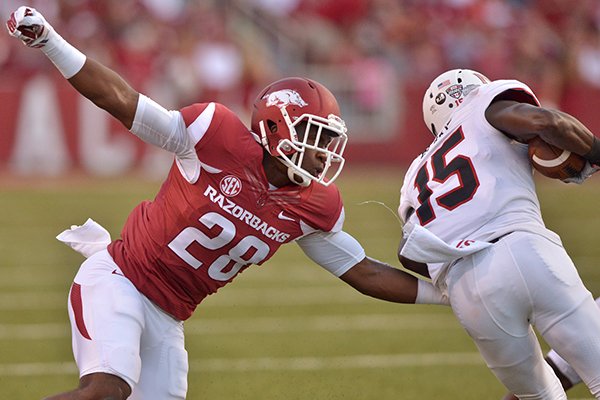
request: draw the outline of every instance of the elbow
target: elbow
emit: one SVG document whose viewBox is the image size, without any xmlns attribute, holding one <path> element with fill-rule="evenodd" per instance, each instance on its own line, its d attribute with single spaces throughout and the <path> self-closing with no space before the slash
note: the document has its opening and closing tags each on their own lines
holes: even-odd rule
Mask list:
<svg viewBox="0 0 600 400">
<path fill-rule="evenodd" d="M 136 112 L 139 93 L 138 93 L 129 86 L 113 86 L 101 95 L 90 99 L 98 107 L 106 111 L 122 123 L 127 129 L 131 129 Z"/>
<path fill-rule="evenodd" d="M 375 297 L 374 293 L 378 287 L 382 277 L 381 265 L 377 264 L 367 257 L 366 257 L 352 268 L 342 275 L 341 274 L 340 279 L 362 294 Z"/>
</svg>

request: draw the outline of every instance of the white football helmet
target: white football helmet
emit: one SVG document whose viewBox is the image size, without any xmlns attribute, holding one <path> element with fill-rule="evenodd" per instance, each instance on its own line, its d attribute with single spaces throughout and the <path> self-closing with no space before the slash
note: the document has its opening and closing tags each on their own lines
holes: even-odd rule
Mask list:
<svg viewBox="0 0 600 400">
<path fill-rule="evenodd" d="M 455 69 L 443 73 L 435 78 L 425 93 L 423 100 L 423 116 L 425 124 L 436 138 L 449 121 L 452 113 L 463 101 L 464 97 L 476 87 L 490 82 L 490 80 L 482 74 L 478 72 L 466 69 Z"/>
</svg>

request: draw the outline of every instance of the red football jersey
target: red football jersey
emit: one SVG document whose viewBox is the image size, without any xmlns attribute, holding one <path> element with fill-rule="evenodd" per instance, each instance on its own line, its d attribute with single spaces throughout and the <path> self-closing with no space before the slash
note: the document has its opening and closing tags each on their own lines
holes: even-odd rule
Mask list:
<svg viewBox="0 0 600 400">
<path fill-rule="evenodd" d="M 262 166 L 263 149 L 239 118 L 223 105 L 217 104 L 211 120 L 201 136 L 189 131 L 199 128 L 194 123 L 210 104 L 195 104 L 181 110 L 187 128 L 192 137 L 201 137 L 194 147 L 202 169 L 198 179 L 192 183 L 185 179 L 175 162 L 154 201 L 144 201 L 131 212 L 122 230 L 121 238 L 110 243 L 108 250 L 125 275 L 145 295 L 167 312 L 181 320 L 189 318 L 198 304 L 206 297 L 225 285 L 251 264 L 261 264 L 270 258 L 281 245 L 296 239 L 312 229 L 330 231 L 339 219 L 343 208 L 339 190 L 333 184 L 327 187 L 314 183 L 307 187 L 292 185 L 271 191 Z"/>
</svg>

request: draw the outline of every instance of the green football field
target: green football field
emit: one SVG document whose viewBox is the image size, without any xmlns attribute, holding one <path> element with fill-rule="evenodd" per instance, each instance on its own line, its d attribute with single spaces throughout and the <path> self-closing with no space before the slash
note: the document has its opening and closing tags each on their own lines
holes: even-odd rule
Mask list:
<svg viewBox="0 0 600 400">
<path fill-rule="evenodd" d="M 470 339 L 458 324 L 448 308 L 440 306 L 397 305 L 365 297 L 312 263 L 293 245 L 285 247 L 263 267 L 252 267 L 216 295 L 208 298 L 186 324 L 186 338 L 190 361 L 188 399 L 313 399 L 415 400 L 430 399 L 500 399 L 505 391 L 485 366 Z M 140 200 L 152 198 L 160 184 L 131 178 L 116 180 L 74 178 L 70 180 L 17 182 L 7 179 L 0 180 L 0 288 L 0 399 L 35 399 L 77 386 L 77 373 L 72 359 L 66 302 L 69 286 L 82 258 L 53 238 L 63 229 L 92 217 L 117 235 L 128 213 Z M 346 206 L 346 229 L 361 242 L 371 256 L 396 265 L 396 250 L 401 230 L 396 215 L 381 204 L 396 210 L 402 171 L 348 169 L 338 181 Z M 600 296 L 600 247 L 598 238 L 600 215 L 597 206 L 600 195 L 600 180 L 596 177 L 582 186 L 567 185 L 540 177 L 538 189 L 546 224 L 560 234 L 590 290 Z M 585 399 L 592 398 L 584 386 L 570 392 L 570 398 Z"/>
</svg>

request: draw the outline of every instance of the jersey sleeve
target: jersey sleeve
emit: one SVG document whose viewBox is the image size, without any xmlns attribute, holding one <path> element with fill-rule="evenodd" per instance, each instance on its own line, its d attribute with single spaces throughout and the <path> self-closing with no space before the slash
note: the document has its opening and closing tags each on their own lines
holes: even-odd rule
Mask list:
<svg viewBox="0 0 600 400">
<path fill-rule="evenodd" d="M 300 208 L 301 212 L 302 228 L 304 235 L 319 231 L 328 232 L 336 232 L 341 231 L 345 218 L 345 214 L 341 195 L 335 185 L 331 185 L 327 187 L 316 183 L 311 183 L 311 189 L 307 197 L 303 199 Z"/>
<path fill-rule="evenodd" d="M 197 103 L 182 109 L 181 112 L 191 141 L 197 158 L 202 165 L 221 171 L 236 167 L 244 163 L 244 159 L 248 159 L 262 151 L 262 147 L 258 144 L 257 139 L 244 124 L 235 113 L 222 104 L 216 103 Z"/>
<path fill-rule="evenodd" d="M 494 100 L 511 100 L 523 103 L 527 103 L 536 106 L 541 104 L 529 86 L 517 80 L 499 80 L 483 86 L 485 91 L 486 100 L 482 100 L 480 103 L 485 110 Z"/>
<path fill-rule="evenodd" d="M 216 103 L 195 103 L 180 110 L 182 116 L 187 130 L 187 132 L 193 147 L 202 146 L 201 142 L 207 137 L 207 139 L 216 134 L 217 129 L 215 127 L 215 116 L 217 107 Z"/>
<path fill-rule="evenodd" d="M 198 103 L 184 108 L 179 111 L 171 111 L 167 110 L 146 96 L 140 94 L 132 127 L 130 131 L 144 141 L 176 154 L 176 163 L 180 172 L 188 182 L 193 183 L 198 179 L 202 165 L 215 170 L 224 170 L 240 165 L 243 161 L 243 157 L 252 155 L 251 152 L 263 151 L 256 144 L 256 139 L 233 112 L 221 104 L 215 103 Z"/>
</svg>

